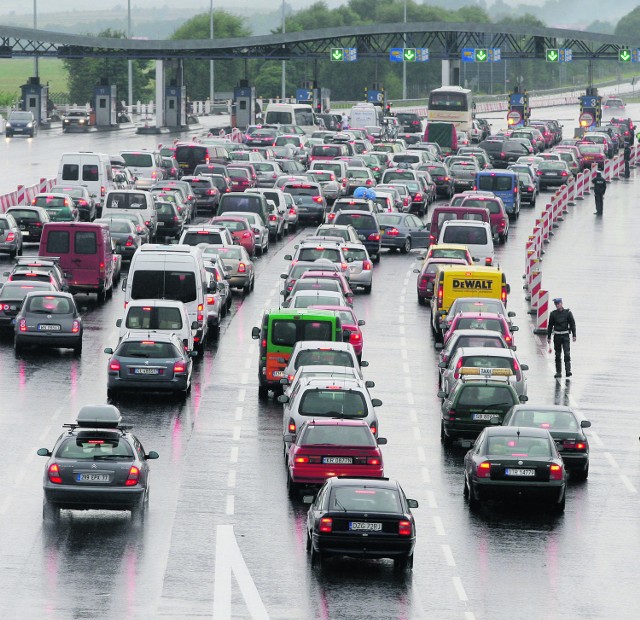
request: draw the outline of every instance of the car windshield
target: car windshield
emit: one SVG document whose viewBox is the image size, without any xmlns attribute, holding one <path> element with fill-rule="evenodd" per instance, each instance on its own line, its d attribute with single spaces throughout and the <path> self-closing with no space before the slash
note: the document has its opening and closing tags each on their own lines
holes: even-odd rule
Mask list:
<svg viewBox="0 0 640 620">
<path fill-rule="evenodd" d="M 524 409 L 516 411 L 510 420 L 508 425 L 515 426 L 533 427 L 544 428 L 550 430 L 574 432 L 578 432 L 579 428 L 578 423 L 574 415 L 570 411 L 552 410 L 544 410 Z"/>
<path fill-rule="evenodd" d="M 465 347 L 474 347 L 497 348 L 507 348 L 507 346 L 502 339 L 496 336 L 473 336 L 465 335 L 462 336 L 452 344 L 451 351 L 452 355 L 458 348 Z"/>
<path fill-rule="evenodd" d="M 311 366 L 322 365 L 337 366 L 354 367 L 352 355 L 345 351 L 338 351 L 327 348 L 328 349 L 315 349 L 303 350 L 295 357 L 294 368 L 297 369 L 302 366 Z"/>
<path fill-rule="evenodd" d="M 73 313 L 72 301 L 65 297 L 58 297 L 50 295 L 37 295 L 30 298 L 27 303 L 26 310 L 28 312 L 43 314 L 68 314 Z"/>
<path fill-rule="evenodd" d="M 308 425 L 298 444 L 303 446 L 322 445 L 355 446 L 362 447 L 376 447 L 375 440 L 370 430 L 365 426 L 352 426 L 338 425 L 334 426 L 316 425 Z"/>
<path fill-rule="evenodd" d="M 118 348 L 115 353 L 119 357 L 129 357 L 151 359 L 173 359 L 182 357 L 172 342 L 140 341 L 124 341 Z"/>
<path fill-rule="evenodd" d="M 20 301 L 24 299 L 28 293 L 39 290 L 51 290 L 51 285 L 47 283 L 34 283 L 30 285 L 6 282 L 0 291 L 0 300 L 13 300 Z"/>
<path fill-rule="evenodd" d="M 229 247 L 212 248 L 208 251 L 205 252 L 205 254 L 216 254 L 224 259 L 235 260 L 242 260 L 242 249 L 239 247 L 231 247 L 227 246 Z"/>
<path fill-rule="evenodd" d="M 324 295 L 319 292 L 318 293 L 308 294 L 302 294 L 296 295 L 293 299 L 292 307 L 297 308 L 306 308 L 313 305 L 338 306 L 344 305 L 344 301 L 340 298 L 328 295 Z"/>
<path fill-rule="evenodd" d="M 493 436 L 488 438 L 486 451 L 489 456 L 535 457 L 541 457 L 548 458 L 552 456 L 550 441 L 541 437 L 531 437 L 521 433 L 513 436 Z"/>
<path fill-rule="evenodd" d="M 69 437 L 63 440 L 56 451 L 55 458 L 63 459 L 82 460 L 98 460 L 106 458 L 112 458 L 133 459 L 134 455 L 131 447 L 127 441 L 121 440 L 119 436 L 112 433 L 108 437 L 99 434 L 95 435 L 89 435 L 84 433 L 76 437 Z"/>
<path fill-rule="evenodd" d="M 322 388 L 307 390 L 301 398 L 298 410 L 301 415 L 308 416 L 331 417 L 341 417 L 362 418 L 367 416 L 367 406 L 363 395 L 358 391 L 350 390 L 344 390 L 337 386 L 330 386 L 327 388 Z"/>
<path fill-rule="evenodd" d="M 321 258 L 329 259 L 332 262 L 340 262 L 340 251 L 335 248 L 312 247 L 314 248 L 301 248 L 299 253 L 298 260 L 303 261 L 315 261 Z"/>
<path fill-rule="evenodd" d="M 369 488 L 363 485 L 362 487 L 350 486 L 335 489 L 330 499 L 329 510 L 336 511 L 349 511 L 371 513 L 398 513 L 403 512 L 397 491 L 393 489 Z"/>
</svg>

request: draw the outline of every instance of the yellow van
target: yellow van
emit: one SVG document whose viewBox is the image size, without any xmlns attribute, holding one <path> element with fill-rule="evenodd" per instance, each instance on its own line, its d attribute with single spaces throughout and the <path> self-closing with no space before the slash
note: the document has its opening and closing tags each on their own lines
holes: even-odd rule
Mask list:
<svg viewBox="0 0 640 620">
<path fill-rule="evenodd" d="M 499 299 L 506 305 L 510 288 L 506 281 L 504 273 L 497 267 L 471 265 L 467 266 L 449 265 L 444 264 L 438 266 L 434 282 L 433 297 L 431 303 L 431 322 L 432 332 L 437 343 L 442 341 L 444 323 L 450 307 L 454 300 L 461 297 L 481 297 Z"/>
</svg>

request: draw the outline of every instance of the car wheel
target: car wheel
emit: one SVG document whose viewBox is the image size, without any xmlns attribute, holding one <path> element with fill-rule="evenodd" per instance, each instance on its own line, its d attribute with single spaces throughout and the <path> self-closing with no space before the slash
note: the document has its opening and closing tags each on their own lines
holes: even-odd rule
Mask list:
<svg viewBox="0 0 640 620">
<path fill-rule="evenodd" d="M 470 498 L 469 497 L 469 491 L 467 483 L 466 477 L 465 475 L 463 486 L 463 497 L 466 499 Z"/>
<path fill-rule="evenodd" d="M 255 278 L 256 277 L 252 278 L 250 286 L 250 291 L 252 291 L 254 290 L 255 282 Z"/>
<path fill-rule="evenodd" d="M 282 240 L 284 235 L 284 230 L 280 230 L 282 231 L 276 232 L 276 240 Z"/>
<path fill-rule="evenodd" d="M 554 503 L 553 508 L 554 512 L 558 514 L 560 514 L 564 513 L 565 509 L 566 499 L 566 489 L 565 492 L 561 501 L 557 503 Z"/>
<path fill-rule="evenodd" d="M 363 289 L 365 294 L 370 294 L 372 290 L 372 284 L 368 286 L 364 286 Z"/>
<path fill-rule="evenodd" d="M 18 253 L 18 249 L 16 247 L 16 250 L 12 251 L 9 252 L 9 256 L 11 259 L 15 259 Z"/>
<path fill-rule="evenodd" d="M 413 569 L 413 559 L 414 557 L 413 554 L 411 554 L 404 556 L 394 559 L 394 570 L 397 572 L 403 572 L 408 571 Z"/>
<path fill-rule="evenodd" d="M 299 485 L 292 481 L 290 473 L 288 471 L 287 476 L 287 488 L 288 494 L 291 499 L 297 499 L 299 491 Z"/>
<path fill-rule="evenodd" d="M 267 240 L 267 242 L 264 249 L 263 248 L 263 253 L 267 253 L 269 250 L 269 240 Z"/>
<path fill-rule="evenodd" d="M 17 254 L 18 256 L 22 256 L 23 252 L 23 248 L 22 243 L 18 248 L 17 250 Z"/>
<path fill-rule="evenodd" d="M 501 244 L 505 244 L 507 239 L 507 236 L 502 234 L 499 234 L 498 238 L 498 242 Z"/>
<path fill-rule="evenodd" d="M 453 442 L 452 438 L 446 434 L 444 429 L 444 425 L 441 421 L 441 429 L 440 434 L 441 442 L 443 443 L 444 447 L 448 448 L 452 446 Z"/>
<path fill-rule="evenodd" d="M 24 350 L 24 345 L 16 338 L 14 342 L 14 351 L 16 355 L 17 355 L 21 354 Z"/>
<path fill-rule="evenodd" d="M 230 293 L 229 295 L 226 302 L 226 308 L 227 312 L 229 312 L 232 306 L 232 298 Z"/>
<path fill-rule="evenodd" d="M 50 523 L 58 523 L 60 516 L 60 508 L 54 504 L 44 499 L 43 506 L 43 521 Z"/>
<path fill-rule="evenodd" d="M 469 510 L 476 511 L 479 507 L 480 502 L 476 497 L 475 492 L 474 494 L 473 484 L 469 481 L 468 492 L 468 500 Z"/>
<path fill-rule="evenodd" d="M 311 558 L 310 559 L 312 567 L 317 567 L 322 569 L 324 559 L 322 554 L 320 551 L 316 551 L 312 543 L 310 551 Z"/>
<path fill-rule="evenodd" d="M 297 224 L 290 224 L 289 227 L 289 231 L 291 234 L 295 234 L 297 231 Z"/>
<path fill-rule="evenodd" d="M 376 254 L 372 257 L 372 262 L 375 263 L 379 263 L 380 259 L 380 253 Z"/>
<path fill-rule="evenodd" d="M 82 354 L 82 340 L 80 343 L 73 348 L 74 355 L 77 356 L 81 356 Z"/>
<path fill-rule="evenodd" d="M 131 520 L 134 525 L 141 526 L 144 522 L 146 514 L 147 504 L 147 498 L 145 493 L 145 497 L 142 498 L 137 505 L 131 508 Z"/>
<path fill-rule="evenodd" d="M 264 252 L 262 246 L 256 246 L 255 249 L 255 255 L 258 256 L 262 256 L 262 255 Z"/>
<path fill-rule="evenodd" d="M 259 385 L 258 391 L 258 395 L 259 399 L 263 400 L 268 398 L 268 388 L 267 386 Z"/>
<path fill-rule="evenodd" d="M 214 340 L 218 340 L 220 335 L 220 316 L 218 316 L 218 320 L 217 323 L 209 328 L 209 332 L 212 336 Z"/>
<path fill-rule="evenodd" d="M 401 249 L 401 253 L 406 254 L 410 252 L 411 251 L 412 241 L 411 243 L 411 238 L 408 237 L 405 241 L 404 245 Z"/>
<path fill-rule="evenodd" d="M 102 289 L 98 291 L 97 295 L 97 299 L 98 303 L 102 304 L 103 303 L 106 301 L 106 291 Z"/>
<path fill-rule="evenodd" d="M 311 551 L 312 543 L 311 537 L 308 531 L 307 530 L 306 543 L 306 552 L 308 553 Z"/>
<path fill-rule="evenodd" d="M 578 481 L 582 481 L 587 480 L 589 472 L 589 465 L 587 464 L 585 468 L 582 470 L 576 471 L 572 471 L 571 474 L 571 478 Z"/>
</svg>

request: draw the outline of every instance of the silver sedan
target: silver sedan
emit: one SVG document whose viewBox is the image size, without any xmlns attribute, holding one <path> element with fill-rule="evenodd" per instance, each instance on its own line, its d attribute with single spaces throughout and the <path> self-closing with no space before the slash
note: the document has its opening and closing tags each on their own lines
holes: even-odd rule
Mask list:
<svg viewBox="0 0 640 620">
<path fill-rule="evenodd" d="M 354 291 L 356 287 L 363 288 L 366 294 L 370 294 L 372 289 L 373 269 L 373 265 L 366 248 L 360 243 L 347 243 L 342 246 L 344 256 L 348 263 L 349 283 Z"/>
<path fill-rule="evenodd" d="M 253 263 L 246 250 L 241 246 L 236 245 L 230 246 L 225 246 L 214 244 L 208 244 L 203 252 L 205 259 L 209 255 L 214 254 L 220 257 L 224 260 L 224 264 L 231 269 L 226 271 L 226 278 L 229 282 L 230 286 L 236 288 L 241 288 L 245 294 L 250 293 L 254 287 L 255 276 Z"/>
</svg>

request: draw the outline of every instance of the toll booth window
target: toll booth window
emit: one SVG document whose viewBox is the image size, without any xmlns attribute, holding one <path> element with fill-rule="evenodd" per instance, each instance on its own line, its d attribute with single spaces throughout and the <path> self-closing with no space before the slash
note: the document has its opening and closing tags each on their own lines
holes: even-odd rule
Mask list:
<svg viewBox="0 0 640 620">
<path fill-rule="evenodd" d="M 83 165 L 82 178 L 85 181 L 99 181 L 99 171 L 97 165 Z"/>
<path fill-rule="evenodd" d="M 331 340 L 333 327 L 331 322 L 325 321 L 315 321 L 311 322 L 305 322 L 303 328 L 302 340 Z"/>
<path fill-rule="evenodd" d="M 36 97 L 30 97 L 29 100 L 29 106 L 30 108 L 34 108 L 37 107 L 37 101 Z"/>
<path fill-rule="evenodd" d="M 239 108 L 242 110 L 246 110 L 247 108 L 247 101 L 245 100 L 241 100 L 239 103 Z"/>
<path fill-rule="evenodd" d="M 79 231 L 75 233 L 74 245 L 76 253 L 79 254 L 89 255 L 97 253 L 97 237 L 94 231 Z"/>
<path fill-rule="evenodd" d="M 100 98 L 99 101 L 99 106 L 101 109 L 105 109 L 107 106 L 107 100 L 104 98 Z"/>
<path fill-rule="evenodd" d="M 71 181 L 75 181 L 79 180 L 79 166 L 76 164 L 64 164 L 62 171 L 62 180 Z"/>
<path fill-rule="evenodd" d="M 70 236 L 68 231 L 56 231 L 54 230 L 49 232 L 47 239 L 47 253 L 54 256 L 60 254 L 67 254 L 69 251 L 69 242 Z"/>
<path fill-rule="evenodd" d="M 293 346 L 297 340 L 297 327 L 294 321 L 277 320 L 273 322 L 271 339 L 274 345 L 285 346 Z"/>
</svg>

